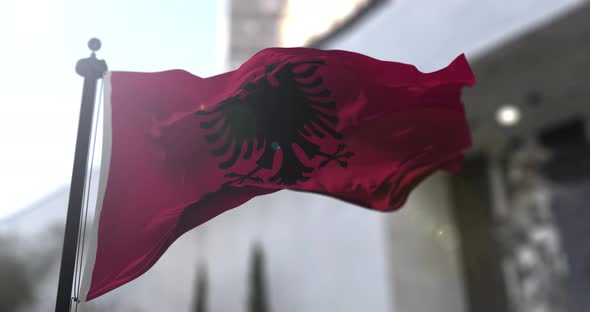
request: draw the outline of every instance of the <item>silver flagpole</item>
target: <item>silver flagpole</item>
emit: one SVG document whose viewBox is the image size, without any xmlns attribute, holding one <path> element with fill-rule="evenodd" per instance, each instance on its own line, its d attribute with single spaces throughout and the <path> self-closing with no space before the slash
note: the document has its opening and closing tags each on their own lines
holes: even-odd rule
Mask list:
<svg viewBox="0 0 590 312">
<path fill-rule="evenodd" d="M 69 312 L 72 300 L 72 292 L 80 223 L 80 217 L 83 201 L 84 185 L 86 177 L 86 171 L 96 92 L 97 81 L 102 78 L 107 70 L 106 61 L 96 59 L 95 52 L 99 50 L 101 45 L 100 40 L 93 38 L 88 43 L 88 47 L 93 51 L 90 57 L 77 61 L 76 72 L 84 78 L 81 107 L 78 128 L 74 162 L 70 190 L 60 270 L 56 302 L 56 312 Z"/>
</svg>

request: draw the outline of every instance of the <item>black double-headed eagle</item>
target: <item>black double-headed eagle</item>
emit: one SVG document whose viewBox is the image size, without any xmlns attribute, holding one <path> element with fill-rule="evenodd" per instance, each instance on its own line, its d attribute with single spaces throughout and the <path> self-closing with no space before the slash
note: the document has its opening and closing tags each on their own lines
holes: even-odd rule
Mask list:
<svg viewBox="0 0 590 312">
<path fill-rule="evenodd" d="M 280 151 L 282 155 L 282 160 L 278 169 L 267 181 L 281 185 L 291 185 L 309 180 L 306 175 L 316 169 L 307 165 L 294 150 L 295 146 L 302 150 L 307 158 L 323 157 L 322 167 L 335 160 L 341 167 L 347 167 L 347 159 L 353 156 L 353 152 L 345 152 L 345 144 L 340 144 L 333 154 L 323 152 L 321 146 L 308 140 L 313 137 L 320 139 L 328 137 L 338 140 L 343 136 L 335 130 L 339 120 L 336 114 L 336 103 L 330 99 L 331 92 L 323 86 L 323 78 L 317 74 L 318 67 L 326 65 L 324 61 L 314 61 L 277 63 L 264 67 L 264 73 L 259 77 L 254 77 L 242 85 L 235 94 L 220 102 L 213 109 L 196 112 L 203 117 L 200 127 L 208 132 L 205 137 L 207 142 L 216 146 L 211 153 L 215 156 L 223 159 L 218 168 L 231 169 L 240 158 L 250 159 L 255 152 L 258 156 L 255 168 L 246 173 L 229 172 L 225 176 L 229 179 L 225 186 L 248 181 L 264 182 L 262 178 L 255 175 L 261 170 L 272 170 L 276 155 Z"/>
</svg>

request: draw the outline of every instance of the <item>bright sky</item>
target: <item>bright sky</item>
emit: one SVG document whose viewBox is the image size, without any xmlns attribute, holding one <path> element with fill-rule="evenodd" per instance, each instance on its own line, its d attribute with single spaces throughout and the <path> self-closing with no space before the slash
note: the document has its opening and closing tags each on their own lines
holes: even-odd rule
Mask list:
<svg viewBox="0 0 590 312">
<path fill-rule="evenodd" d="M 106 60 L 110 70 L 153 71 L 181 68 L 201 76 L 209 76 L 219 73 L 222 68 L 222 60 L 216 52 L 216 20 L 220 11 L 215 0 L 2 0 L 0 6 L 0 219 L 24 207 L 70 182 L 81 94 L 82 78 L 74 72 L 76 60 L 89 56 L 87 45 L 88 38 L 99 37 L 103 45 L 97 56 Z"/>
<path fill-rule="evenodd" d="M 365 0 L 291 0 L 287 2 L 286 14 L 283 19 L 281 25 L 281 41 L 284 46 L 300 46 L 306 44 L 310 37 L 317 36 L 327 31 L 350 16 L 351 12 L 356 12 L 358 8 L 367 5 L 369 1 Z"/>
</svg>

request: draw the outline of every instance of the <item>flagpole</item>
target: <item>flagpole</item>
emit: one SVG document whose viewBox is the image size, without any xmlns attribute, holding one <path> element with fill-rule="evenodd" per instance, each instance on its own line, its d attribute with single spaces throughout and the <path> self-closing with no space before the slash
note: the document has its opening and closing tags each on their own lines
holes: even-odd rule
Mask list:
<svg viewBox="0 0 590 312">
<path fill-rule="evenodd" d="M 96 59 L 95 52 L 100 49 L 101 44 L 98 39 L 94 38 L 87 43 L 92 53 L 90 57 L 79 60 L 76 65 L 76 72 L 84 78 L 82 97 L 77 136 L 73 169 L 70 187 L 69 199 L 63 245 L 56 302 L 56 312 L 69 312 L 72 300 L 72 292 L 80 223 L 80 219 L 86 175 L 90 138 L 91 133 L 97 81 L 102 78 L 107 69 L 106 61 Z"/>
</svg>

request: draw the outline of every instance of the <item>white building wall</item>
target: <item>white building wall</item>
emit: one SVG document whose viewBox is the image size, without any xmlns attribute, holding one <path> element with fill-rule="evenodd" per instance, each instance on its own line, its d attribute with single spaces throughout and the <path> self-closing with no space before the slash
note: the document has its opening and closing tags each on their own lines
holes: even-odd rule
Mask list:
<svg viewBox="0 0 590 312">
<path fill-rule="evenodd" d="M 452 201 L 448 183 L 449 175 L 445 173 L 434 174 L 416 189 L 402 210 L 396 213 L 386 217 L 389 256 L 388 255 L 394 294 L 396 301 L 395 312 L 431 311 L 448 312 L 456 312 L 467 311 L 462 274 L 462 268 L 460 256 L 460 245 L 452 211 Z"/>
<path fill-rule="evenodd" d="M 284 191 L 253 200 L 240 208 L 225 213 L 207 224 L 207 264 L 212 284 L 211 311 L 247 311 L 248 281 L 252 248 L 254 244 L 260 243 L 263 247 L 266 265 L 266 282 L 269 295 L 270 311 L 392 311 L 389 299 L 390 287 L 386 271 L 382 214 L 343 203 L 327 197 Z"/>
</svg>

